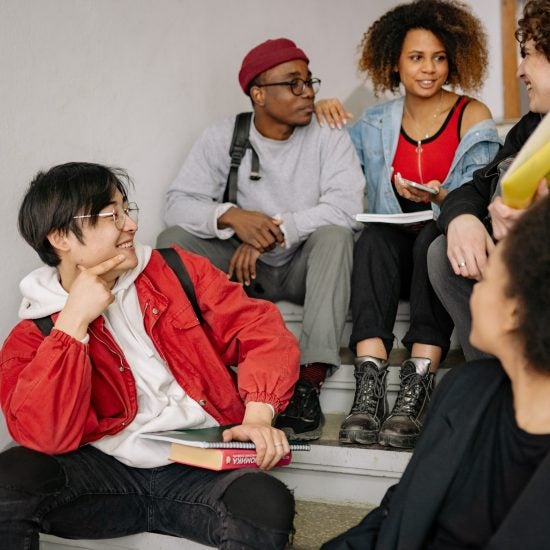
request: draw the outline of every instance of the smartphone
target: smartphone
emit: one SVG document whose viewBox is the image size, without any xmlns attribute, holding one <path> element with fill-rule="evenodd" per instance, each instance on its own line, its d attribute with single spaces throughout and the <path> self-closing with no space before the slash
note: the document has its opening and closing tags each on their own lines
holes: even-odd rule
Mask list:
<svg viewBox="0 0 550 550">
<path fill-rule="evenodd" d="M 428 192 L 429 193 L 434 195 L 438 194 L 438 190 L 423 184 L 421 184 L 405 178 L 401 178 L 403 182 L 417 189 Z"/>
</svg>

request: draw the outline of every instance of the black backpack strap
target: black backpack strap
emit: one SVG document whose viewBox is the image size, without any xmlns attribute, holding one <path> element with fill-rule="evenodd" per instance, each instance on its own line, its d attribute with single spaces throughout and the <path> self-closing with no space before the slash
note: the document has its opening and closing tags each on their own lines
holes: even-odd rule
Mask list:
<svg viewBox="0 0 550 550">
<path fill-rule="evenodd" d="M 259 169 L 260 169 L 258 156 L 256 152 L 249 142 L 249 134 L 252 115 L 250 111 L 237 114 L 229 154 L 231 158 L 230 168 L 227 179 L 226 187 L 223 198 L 223 202 L 230 202 L 237 205 L 238 172 L 242 159 L 246 153 L 246 149 L 250 147 L 252 154 L 250 179 L 256 181 L 260 179 Z"/>
<path fill-rule="evenodd" d="M 157 249 L 162 256 L 169 267 L 173 270 L 177 277 L 192 306 L 197 317 L 201 325 L 203 324 L 203 317 L 197 302 L 193 284 L 186 268 L 180 257 L 173 248 L 167 248 L 163 249 Z M 46 316 L 41 318 L 33 319 L 33 321 L 45 337 L 49 335 L 54 325 L 51 316 Z"/>
<path fill-rule="evenodd" d="M 50 334 L 54 324 L 51 316 L 46 316 L 41 318 L 33 319 L 33 321 L 43 334 L 44 336 L 48 336 Z"/>
<path fill-rule="evenodd" d="M 189 300 L 200 323 L 202 325 L 204 320 L 196 298 L 193 284 L 184 263 L 178 253 L 172 248 L 163 248 L 161 249 L 157 249 L 164 259 L 167 264 L 175 273 L 183 289 Z"/>
</svg>

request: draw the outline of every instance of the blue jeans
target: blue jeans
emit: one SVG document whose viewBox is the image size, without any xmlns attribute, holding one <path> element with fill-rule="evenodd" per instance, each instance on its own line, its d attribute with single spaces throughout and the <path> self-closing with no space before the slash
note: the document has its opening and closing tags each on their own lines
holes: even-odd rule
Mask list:
<svg viewBox="0 0 550 550">
<path fill-rule="evenodd" d="M 118 537 L 143 532 L 156 532 L 191 539 L 200 543 L 225 549 L 283 549 L 288 541 L 294 514 L 294 500 L 287 488 L 279 481 L 260 470 L 250 469 L 217 472 L 175 464 L 150 469 L 129 467 L 91 446 L 86 446 L 76 451 L 62 455 L 50 456 L 21 447 L 14 447 L 0 454 L 0 539 L 3 550 L 38 550 L 39 531 L 70 539 L 97 539 Z"/>
</svg>

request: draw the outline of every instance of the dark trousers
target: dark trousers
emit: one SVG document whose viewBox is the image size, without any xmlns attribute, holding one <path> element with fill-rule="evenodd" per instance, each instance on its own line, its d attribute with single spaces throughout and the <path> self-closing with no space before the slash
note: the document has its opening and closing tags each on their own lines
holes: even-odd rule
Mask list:
<svg viewBox="0 0 550 550">
<path fill-rule="evenodd" d="M 434 290 L 453 320 L 456 327 L 458 337 L 462 350 L 467 361 L 492 357 L 479 350 L 470 344 L 469 338 L 471 326 L 471 316 L 469 302 L 475 281 L 455 274 L 447 257 L 447 238 L 441 234 L 430 247 L 428 254 L 428 268 L 430 280 Z"/>
<path fill-rule="evenodd" d="M 0 454 L 0 545 L 3 550 L 38 550 L 39 531 L 71 539 L 97 539 L 118 537 L 143 532 L 156 532 L 191 539 L 204 544 L 225 549 L 282 549 L 287 544 L 292 527 L 294 512 L 294 498 L 281 482 L 259 470 L 250 469 L 216 472 L 176 464 L 150 469 L 131 468 L 89 445 L 63 455 L 51 456 L 21 447 L 14 447 Z"/>
<path fill-rule="evenodd" d="M 432 289 L 427 272 L 427 252 L 431 243 L 440 233 L 434 221 L 429 221 L 417 232 L 397 225 L 383 224 L 371 224 L 366 226 L 355 245 L 351 296 L 353 327 L 350 343 L 351 350 L 355 351 L 357 343 L 368 338 L 381 338 L 389 355 L 394 341 L 393 329 L 400 299 L 410 299 L 410 326 L 402 343 L 410 350 L 415 342 L 441 347 L 444 358 L 448 351 L 453 327 L 452 320 Z"/>
</svg>

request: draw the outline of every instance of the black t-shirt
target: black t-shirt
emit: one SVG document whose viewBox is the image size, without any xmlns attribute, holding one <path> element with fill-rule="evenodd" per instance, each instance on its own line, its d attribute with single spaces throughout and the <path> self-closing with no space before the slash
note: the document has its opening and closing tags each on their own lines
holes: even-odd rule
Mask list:
<svg viewBox="0 0 550 550">
<path fill-rule="evenodd" d="M 459 550 L 483 548 L 500 525 L 539 465 L 550 449 L 550 435 L 532 435 L 520 429 L 517 425 L 514 414 L 511 387 L 505 383 L 491 402 L 474 439 L 465 453 L 462 462 L 450 487 L 428 540 L 427 550 Z"/>
</svg>

